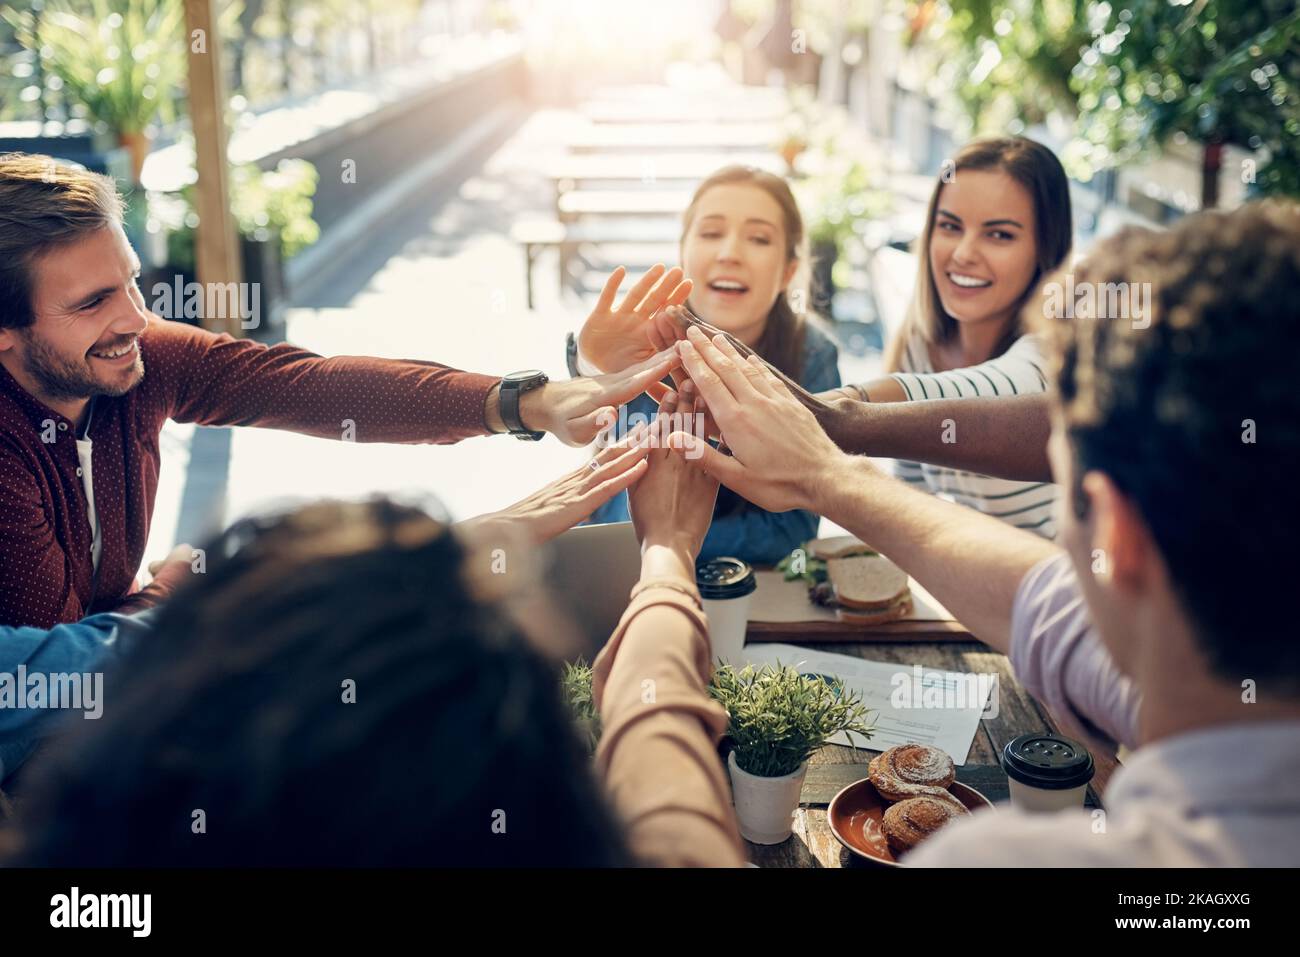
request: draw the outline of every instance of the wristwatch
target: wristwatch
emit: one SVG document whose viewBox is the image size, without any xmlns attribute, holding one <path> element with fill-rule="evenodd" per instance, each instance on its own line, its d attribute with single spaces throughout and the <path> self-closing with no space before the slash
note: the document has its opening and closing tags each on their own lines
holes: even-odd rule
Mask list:
<svg viewBox="0 0 1300 957">
<path fill-rule="evenodd" d="M 510 434 L 521 440 L 528 441 L 538 441 L 544 436 L 544 432 L 530 430 L 524 425 L 520 413 L 520 400 L 523 393 L 541 386 L 548 382 L 548 376 L 539 370 L 528 370 L 509 374 L 502 379 L 499 390 L 499 409 L 502 420 Z"/>
</svg>

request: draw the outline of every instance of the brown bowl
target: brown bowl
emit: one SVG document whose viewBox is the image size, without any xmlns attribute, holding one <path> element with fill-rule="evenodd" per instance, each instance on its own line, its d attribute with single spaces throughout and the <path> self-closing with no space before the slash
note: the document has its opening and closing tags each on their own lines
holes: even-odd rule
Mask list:
<svg viewBox="0 0 1300 957">
<path fill-rule="evenodd" d="M 847 786 L 835 795 L 828 807 L 828 817 L 831 829 L 837 840 L 853 854 L 866 861 L 886 866 L 899 866 L 899 861 L 890 848 L 880 828 L 883 815 L 891 803 L 881 797 L 869 779 L 864 778 Z M 972 812 L 993 807 L 992 802 L 974 788 L 955 781 L 947 790 Z"/>
</svg>

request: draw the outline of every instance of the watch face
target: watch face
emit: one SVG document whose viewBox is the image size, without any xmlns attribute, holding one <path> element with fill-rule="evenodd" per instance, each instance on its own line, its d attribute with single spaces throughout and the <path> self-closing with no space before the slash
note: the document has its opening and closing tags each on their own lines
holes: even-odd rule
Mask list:
<svg viewBox="0 0 1300 957">
<path fill-rule="evenodd" d="M 526 370 L 524 371 L 512 373 L 505 376 L 503 380 L 512 382 L 521 381 L 527 381 L 545 375 L 541 370 Z"/>
</svg>

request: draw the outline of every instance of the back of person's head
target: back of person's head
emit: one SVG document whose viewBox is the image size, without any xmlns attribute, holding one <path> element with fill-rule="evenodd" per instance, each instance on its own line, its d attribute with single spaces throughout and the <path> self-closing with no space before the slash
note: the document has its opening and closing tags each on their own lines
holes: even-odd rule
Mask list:
<svg viewBox="0 0 1300 957">
<path fill-rule="evenodd" d="M 109 676 L 102 720 L 76 723 L 51 749 L 23 798 L 21 862 L 38 865 L 603 865 L 625 861 L 623 843 L 561 697 L 556 669 L 495 603 L 476 598 L 466 550 L 444 524 L 419 509 L 378 499 L 364 504 L 322 503 L 276 517 L 240 522 L 206 547 L 206 568 L 167 605 L 149 642 Z"/>
<path fill-rule="evenodd" d="M 1103 473 L 1135 504 L 1168 570 L 1177 597 L 1215 674 L 1234 682 L 1267 679 L 1274 693 L 1300 693 L 1300 650 L 1286 597 L 1295 587 L 1300 566 L 1294 537 L 1300 526 L 1300 498 L 1294 485 L 1300 454 L 1300 353 L 1294 340 L 1300 325 L 1300 204 L 1259 201 L 1229 212 L 1209 211 L 1187 217 L 1166 232 L 1132 228 L 1102 242 L 1067 282 L 1064 275 L 1043 286 L 1045 304 L 1059 319 L 1048 323 L 1057 339 L 1056 378 L 1062 422 L 1074 458 L 1072 503 L 1080 517 L 1088 516 L 1087 496 L 1078 483 L 1089 469 Z"/>
<path fill-rule="evenodd" d="M 33 261 L 54 249 L 74 242 L 99 230 L 121 222 L 124 207 L 112 179 L 40 154 L 0 153 L 0 328 L 23 329 L 32 324 Z"/>
</svg>

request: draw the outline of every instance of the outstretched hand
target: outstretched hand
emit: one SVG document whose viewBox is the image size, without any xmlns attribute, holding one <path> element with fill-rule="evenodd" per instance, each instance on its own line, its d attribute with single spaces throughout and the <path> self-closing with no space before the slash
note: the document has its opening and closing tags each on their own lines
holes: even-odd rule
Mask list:
<svg viewBox="0 0 1300 957">
<path fill-rule="evenodd" d="M 621 371 L 663 349 L 652 344 L 649 332 L 651 318 L 664 307 L 685 302 L 692 288 L 692 281 L 683 279 L 683 271 L 678 266 L 667 270 L 659 263 L 646 272 L 616 307 L 614 302 L 620 285 L 626 275 L 626 270 L 620 266 L 611 273 L 593 310 L 585 322 L 578 336 L 579 351 L 584 358 L 605 373 Z"/>
<path fill-rule="evenodd" d="M 687 339 L 687 332 L 692 326 L 698 329 L 710 339 L 724 338 L 734 352 L 744 359 L 754 357 L 763 365 L 807 408 L 820 418 L 832 411 L 832 405 L 803 388 L 799 383 L 764 359 L 734 336 L 708 323 L 696 316 L 684 305 L 670 305 L 654 316 L 651 325 L 650 339 L 656 349 L 662 350 Z M 681 381 L 679 376 L 674 376 L 674 382 L 680 389 Z M 655 389 L 651 389 L 651 395 L 655 395 Z"/>
<path fill-rule="evenodd" d="M 596 509 L 633 484 L 646 473 L 646 460 L 650 450 L 644 441 L 649 429 L 643 425 L 631 431 L 620 441 L 598 452 L 591 461 L 553 481 L 519 502 L 498 511 L 479 516 L 462 523 L 462 530 L 469 531 L 506 526 L 536 545 L 545 542 L 590 516 Z"/>
<path fill-rule="evenodd" d="M 686 455 L 697 456 L 703 469 L 745 498 L 770 511 L 797 509 L 815 510 L 827 478 L 846 457 L 820 426 L 814 415 L 763 360 L 752 354 L 746 359 L 722 333 L 711 340 L 697 327 L 691 327 L 678 345 L 685 368 L 718 425 L 731 455 L 715 450 L 697 436 L 676 430 L 670 437 L 670 446 Z"/>
<path fill-rule="evenodd" d="M 694 560 L 711 525 L 719 482 L 699 467 L 698 456 L 675 453 L 667 445 L 668 436 L 675 432 L 699 434 L 691 425 L 695 401 L 694 385 L 688 381 L 680 393 L 670 391 L 660 404 L 658 416 L 650 425 L 647 440 L 651 445 L 646 472 L 629 491 L 629 509 L 636 533 L 644 548 L 651 545 L 668 545 Z"/>
<path fill-rule="evenodd" d="M 616 421 L 618 407 L 640 395 L 680 364 L 680 358 L 674 350 L 652 354 L 646 359 L 621 371 L 594 377 L 580 377 L 568 380 L 548 382 L 541 387 L 525 393 L 521 398 L 520 417 L 528 428 L 551 432 L 567 445 L 584 446 Z"/>
</svg>

